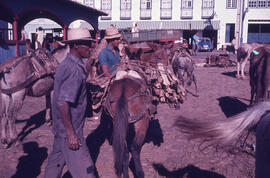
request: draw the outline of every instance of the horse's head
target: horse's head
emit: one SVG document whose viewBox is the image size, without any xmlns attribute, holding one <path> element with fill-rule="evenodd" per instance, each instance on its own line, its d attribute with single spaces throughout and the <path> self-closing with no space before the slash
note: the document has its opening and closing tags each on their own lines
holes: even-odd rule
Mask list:
<svg viewBox="0 0 270 178">
<path fill-rule="evenodd" d="M 142 48 L 135 48 L 131 46 L 125 46 L 125 53 L 130 60 L 138 60 L 141 58 L 142 52 L 143 54 Z"/>
<path fill-rule="evenodd" d="M 58 62 L 59 63 L 60 63 L 65 59 L 67 55 L 70 51 L 70 49 L 69 45 L 61 43 L 59 43 L 59 47 L 55 49 L 54 50 L 52 53 L 52 54 L 54 57 Z"/>
</svg>

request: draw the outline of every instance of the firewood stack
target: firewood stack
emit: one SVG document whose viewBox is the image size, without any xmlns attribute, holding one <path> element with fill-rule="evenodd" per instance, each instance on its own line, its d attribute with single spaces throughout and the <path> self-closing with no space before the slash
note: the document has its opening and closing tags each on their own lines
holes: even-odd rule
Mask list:
<svg viewBox="0 0 270 178">
<path fill-rule="evenodd" d="M 156 73 L 152 76 L 154 76 L 151 80 L 152 93 L 153 97 L 153 101 L 155 101 L 161 103 L 167 103 L 170 107 L 174 108 L 177 104 L 178 102 L 183 103 L 186 95 L 186 92 L 184 88 L 174 74 L 169 69 L 165 68 L 164 67 L 161 63 L 158 63 L 158 70 L 154 71 Z"/>
<path fill-rule="evenodd" d="M 159 103 L 167 103 L 170 107 L 174 108 L 178 103 L 183 103 L 186 95 L 186 92 L 184 88 L 180 83 L 174 74 L 169 69 L 165 68 L 163 64 L 159 63 L 157 64 L 157 68 L 151 68 L 151 67 L 144 71 L 142 69 L 142 65 L 141 61 L 129 61 L 123 65 L 123 63 L 118 66 L 117 71 L 127 71 L 132 70 L 138 73 L 145 82 L 147 84 L 148 88 L 152 94 L 152 103 L 158 104 Z M 93 109 L 98 109 L 102 104 L 105 99 L 110 84 L 114 79 L 116 75 L 114 75 L 110 78 L 104 79 L 105 78 L 87 80 L 89 81 L 86 81 L 95 87 L 89 90 L 91 90 L 93 105 Z"/>
<path fill-rule="evenodd" d="M 205 67 L 226 67 L 235 66 L 235 62 L 231 60 L 230 61 L 230 56 L 227 54 L 220 54 L 218 55 L 211 55 L 207 57 L 206 58 L 206 62 Z"/>
</svg>

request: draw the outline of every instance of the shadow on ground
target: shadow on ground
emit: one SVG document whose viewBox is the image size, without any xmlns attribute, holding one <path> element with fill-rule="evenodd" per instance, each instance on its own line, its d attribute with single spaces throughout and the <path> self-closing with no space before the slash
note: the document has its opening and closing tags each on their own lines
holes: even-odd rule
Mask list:
<svg viewBox="0 0 270 178">
<path fill-rule="evenodd" d="M 231 78 L 236 78 L 236 71 L 232 71 L 234 72 L 223 72 L 222 74 L 226 76 L 233 77 Z"/>
<path fill-rule="evenodd" d="M 236 77 L 237 71 L 232 71 L 234 72 L 224 72 L 221 74 L 234 78 L 238 78 Z M 249 73 L 248 75 L 248 72 L 244 72 L 246 77 L 248 77 Z M 240 80 L 242 80 L 241 78 Z"/>
<path fill-rule="evenodd" d="M 47 148 L 43 147 L 39 147 L 37 142 L 28 142 L 23 144 L 23 150 L 25 154 L 19 158 L 19 162 L 16 168 L 18 168 L 17 169 L 16 173 L 10 178 L 33 178 L 38 176 L 41 172 L 41 166 L 46 158 L 48 157 Z"/>
<path fill-rule="evenodd" d="M 23 141 L 26 136 L 28 135 L 34 130 L 42 126 L 45 122 L 45 110 L 44 110 L 32 116 L 28 119 L 22 120 L 16 120 L 16 123 L 19 123 L 26 122 L 25 126 L 23 127 L 21 132 L 18 135 L 19 140 L 22 141 Z"/>
<path fill-rule="evenodd" d="M 225 178 L 225 176 L 219 174 L 211 171 L 203 170 L 199 168 L 192 165 L 189 165 L 183 168 L 180 168 L 176 170 L 170 171 L 161 164 L 152 163 L 154 168 L 160 176 L 163 176 L 169 178 L 207 178 Z"/>
<path fill-rule="evenodd" d="M 248 106 L 248 105 L 240 101 L 238 98 L 229 96 L 225 96 L 217 99 L 219 101 L 219 105 L 221 108 L 223 112 L 226 116 L 226 117 L 230 117 L 240 113 L 246 110 Z"/>
</svg>

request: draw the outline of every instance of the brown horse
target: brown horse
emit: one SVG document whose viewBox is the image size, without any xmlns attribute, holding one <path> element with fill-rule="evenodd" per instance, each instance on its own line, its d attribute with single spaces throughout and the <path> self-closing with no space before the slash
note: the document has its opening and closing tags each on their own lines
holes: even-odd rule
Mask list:
<svg viewBox="0 0 270 178">
<path fill-rule="evenodd" d="M 1 110 L 0 114 L 1 118 L 1 143 L 6 147 L 10 146 L 17 141 L 20 141 L 17 134 L 15 123 L 18 113 L 22 107 L 24 99 L 26 95 L 34 97 L 38 97 L 46 95 L 46 121 L 50 120 L 50 93 L 53 88 L 53 75 L 48 75 L 38 76 L 37 70 L 32 62 L 34 58 L 39 58 L 35 55 L 31 55 L 29 56 L 24 56 L 7 60 L 6 62 L 1 65 L 2 68 L 0 76 L 1 88 Z M 43 50 L 43 54 L 47 55 L 50 59 L 53 55 L 53 58 L 59 63 L 64 60 L 69 50 L 68 44 L 67 46 L 57 50 L 51 55 L 48 51 L 44 51 L 44 49 L 36 49 L 35 54 L 40 52 Z"/>
<path fill-rule="evenodd" d="M 255 96 L 255 100 L 254 102 L 256 103 L 261 100 L 262 101 L 269 99 L 270 85 L 270 48 L 266 46 L 265 46 L 254 49 L 250 56 L 250 66 L 249 73 L 250 77 L 251 95 L 250 104 L 253 104 L 254 94 Z"/>
<path fill-rule="evenodd" d="M 108 93 L 105 106 L 107 110 L 112 118 L 113 122 L 113 132 L 112 141 L 114 156 L 114 164 L 116 175 L 120 177 L 123 173 L 123 177 L 128 178 L 129 156 L 129 152 L 131 152 L 135 169 L 135 176 L 139 178 L 143 178 L 144 174 L 140 159 L 140 154 L 146 134 L 148 128 L 150 116 L 149 111 L 150 95 L 145 83 L 140 79 L 136 79 L 131 77 L 127 77 L 119 80 L 114 81 L 110 87 Z M 132 137 L 131 143 L 126 141 L 128 135 Z"/>
<path fill-rule="evenodd" d="M 157 63 L 161 63 L 166 66 L 168 65 L 168 51 L 169 45 L 164 45 L 152 42 L 142 42 L 130 44 L 127 42 L 126 42 L 123 48 L 124 51 L 122 52 L 124 53 L 128 56 L 130 60 L 137 60 L 143 62 L 141 63 L 147 67 L 151 66 L 155 68 L 157 67 Z"/>
</svg>

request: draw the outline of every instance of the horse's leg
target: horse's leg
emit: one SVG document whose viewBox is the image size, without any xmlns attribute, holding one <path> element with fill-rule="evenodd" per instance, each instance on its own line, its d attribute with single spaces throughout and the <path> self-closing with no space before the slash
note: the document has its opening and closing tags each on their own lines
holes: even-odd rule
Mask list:
<svg viewBox="0 0 270 178">
<path fill-rule="evenodd" d="M 25 93 L 25 89 L 24 89 L 22 90 L 21 90 L 12 94 L 11 97 L 11 101 L 8 110 L 8 125 L 10 136 L 10 140 L 8 142 L 9 146 L 10 145 L 15 142 L 18 141 L 17 132 L 16 128 L 15 123 L 17 116 L 18 113 L 22 107 L 26 92 Z"/>
<path fill-rule="evenodd" d="M 248 51 L 247 56 L 246 56 L 241 64 L 241 73 L 242 79 L 245 79 L 245 75 L 244 70 L 246 64 L 250 56 L 251 52 L 252 51 Z"/>
<path fill-rule="evenodd" d="M 124 153 L 123 158 L 123 178 L 129 178 L 128 170 L 129 168 L 129 152 L 127 146 L 127 144 L 126 144 L 124 149 L 126 150 L 124 151 L 123 155 Z"/>
<path fill-rule="evenodd" d="M 134 124 L 135 131 L 135 135 L 130 147 L 131 152 L 134 163 L 136 174 L 137 177 L 140 178 L 144 178 L 144 174 L 140 159 L 140 154 L 143 143 L 146 135 L 149 123 L 149 115 L 147 112 L 144 117 L 140 120 Z"/>
<path fill-rule="evenodd" d="M 237 61 L 237 75 L 236 76 L 238 80 L 240 77 L 240 62 Z"/>
<path fill-rule="evenodd" d="M 46 97 L 46 111 L 45 120 L 47 125 L 51 125 L 51 106 L 52 96 L 53 92 L 49 92 L 45 97 Z"/>
<path fill-rule="evenodd" d="M 8 107 L 11 100 L 10 96 L 5 94 L 1 93 L 1 121 L 2 130 L 1 131 L 1 143 L 3 144 L 7 144 L 7 131 L 8 133 L 7 127 L 8 123 L 7 112 Z"/>
<path fill-rule="evenodd" d="M 185 83 L 184 78 L 185 71 L 183 69 L 179 68 L 177 72 L 177 76 L 182 85 L 184 86 Z"/>
<path fill-rule="evenodd" d="M 195 76 L 192 72 L 192 79 L 194 83 L 196 92 L 196 96 L 198 92 L 197 85 L 197 81 Z"/>
<path fill-rule="evenodd" d="M 250 83 L 251 88 L 251 92 L 250 105 L 254 104 L 253 103 L 255 91 L 256 90 L 254 82 L 250 82 L 251 84 Z"/>
<path fill-rule="evenodd" d="M 255 99 L 255 103 L 260 102 L 258 101 L 263 100 L 264 95 L 263 97 L 264 92 L 263 94 L 264 90 L 263 92 L 264 86 L 262 85 L 264 85 L 263 81 L 264 77 L 262 76 L 263 74 L 263 70 L 260 74 L 259 72 L 256 83 L 256 92 Z"/>
</svg>

